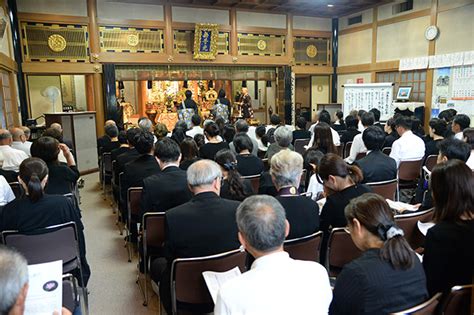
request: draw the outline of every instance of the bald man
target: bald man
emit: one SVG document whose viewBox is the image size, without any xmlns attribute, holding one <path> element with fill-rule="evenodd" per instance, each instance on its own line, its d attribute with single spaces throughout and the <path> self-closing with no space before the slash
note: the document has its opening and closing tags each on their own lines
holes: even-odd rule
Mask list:
<svg viewBox="0 0 474 315">
<path fill-rule="evenodd" d="M 18 128 L 16 127 L 11 129 L 12 139 L 11 147 L 15 149 L 20 150 L 26 153 L 29 157 L 31 156 L 30 149 L 32 143 L 28 141 L 24 131 L 21 127 Z"/>
<path fill-rule="evenodd" d="M 24 152 L 20 150 L 15 149 L 10 146 L 12 142 L 12 135 L 8 130 L 4 129 L 0 129 L 0 163 L 3 170 L 6 170 L 18 172 L 19 166 L 24 159 L 28 158 L 28 155 Z"/>
<path fill-rule="evenodd" d="M 241 103 L 241 114 L 244 119 L 250 119 L 254 117 L 254 115 L 252 107 L 252 103 L 250 95 L 248 93 L 248 89 L 245 87 L 242 88 Z"/>
<path fill-rule="evenodd" d="M 66 144 L 69 148 L 69 149 L 73 150 L 73 155 L 74 153 L 74 147 L 72 141 L 68 139 L 65 139 L 64 136 L 62 125 L 58 123 L 52 123 L 50 126 L 51 130 L 52 129 L 58 130 L 61 134 L 61 139 L 59 139 L 60 142 Z M 62 160 L 61 162 L 63 162 Z"/>
<path fill-rule="evenodd" d="M 105 146 L 111 142 L 111 138 L 106 134 L 102 135 L 104 136 L 98 138 L 97 141 L 97 150 L 99 158 L 99 160 L 101 156 L 100 151 L 101 153 L 101 148 Z M 116 122 L 113 120 L 108 120 L 105 122 L 104 129 L 108 127 L 110 125 L 115 125 L 116 127 Z"/>
</svg>

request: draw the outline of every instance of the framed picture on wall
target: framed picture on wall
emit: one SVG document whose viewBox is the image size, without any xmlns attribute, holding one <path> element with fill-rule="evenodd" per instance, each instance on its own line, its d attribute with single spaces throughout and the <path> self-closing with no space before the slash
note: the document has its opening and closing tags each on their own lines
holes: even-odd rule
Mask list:
<svg viewBox="0 0 474 315">
<path fill-rule="evenodd" d="M 63 105 L 69 105 L 73 106 L 76 105 L 75 92 L 75 87 L 74 76 L 72 75 L 62 75 L 60 76 L 61 80 L 61 92 Z"/>
<path fill-rule="evenodd" d="M 412 88 L 411 86 L 402 86 L 404 87 L 399 87 L 396 99 L 399 100 L 409 100 Z"/>
</svg>

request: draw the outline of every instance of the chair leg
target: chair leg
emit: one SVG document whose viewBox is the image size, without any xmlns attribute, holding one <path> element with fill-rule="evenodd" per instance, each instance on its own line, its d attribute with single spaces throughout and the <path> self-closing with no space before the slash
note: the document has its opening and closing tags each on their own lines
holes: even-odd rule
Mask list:
<svg viewBox="0 0 474 315">
<path fill-rule="evenodd" d="M 128 255 L 128 262 L 131 263 L 132 259 L 132 254 L 131 250 L 132 252 L 131 245 L 131 239 L 130 241 L 131 236 L 130 229 L 128 229 L 127 234 L 127 240 L 126 244 Z"/>
</svg>

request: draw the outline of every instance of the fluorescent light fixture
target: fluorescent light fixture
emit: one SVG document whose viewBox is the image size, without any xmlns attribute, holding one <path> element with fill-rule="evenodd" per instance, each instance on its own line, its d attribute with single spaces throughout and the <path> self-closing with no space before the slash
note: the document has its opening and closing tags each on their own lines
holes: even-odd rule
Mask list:
<svg viewBox="0 0 474 315">
<path fill-rule="evenodd" d="M 327 7 L 333 7 L 335 5 L 331 4 L 327 4 Z"/>
</svg>

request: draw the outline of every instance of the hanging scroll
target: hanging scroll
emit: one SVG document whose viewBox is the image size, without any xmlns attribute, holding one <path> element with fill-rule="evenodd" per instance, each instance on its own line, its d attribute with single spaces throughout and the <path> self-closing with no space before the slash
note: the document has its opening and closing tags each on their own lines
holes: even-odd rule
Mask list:
<svg viewBox="0 0 474 315">
<path fill-rule="evenodd" d="M 219 33 L 217 24 L 196 24 L 195 28 L 194 39 L 194 59 L 209 60 L 213 60 L 216 58 L 217 50 L 217 45 Z"/>
<path fill-rule="evenodd" d="M 344 84 L 344 96 L 343 111 L 347 116 L 351 110 L 360 110 L 362 109 L 368 111 L 373 108 L 377 108 L 381 113 L 381 120 L 386 120 L 392 116 L 394 112 L 394 109 L 392 104 L 393 100 L 393 83 L 389 82 L 390 83 L 380 83 L 358 84 Z"/>
</svg>

